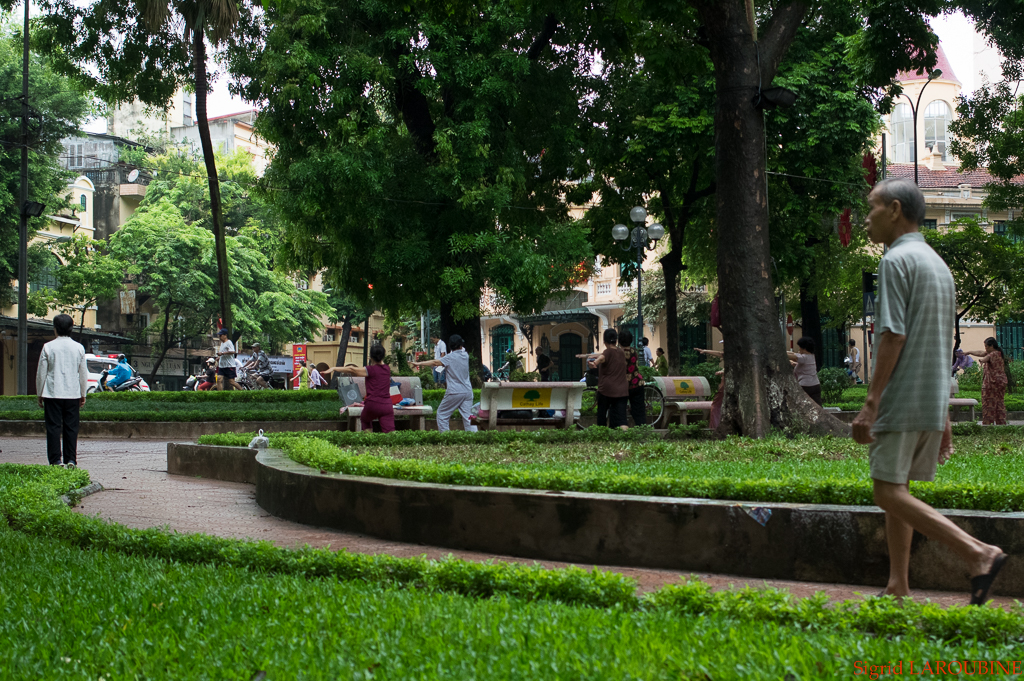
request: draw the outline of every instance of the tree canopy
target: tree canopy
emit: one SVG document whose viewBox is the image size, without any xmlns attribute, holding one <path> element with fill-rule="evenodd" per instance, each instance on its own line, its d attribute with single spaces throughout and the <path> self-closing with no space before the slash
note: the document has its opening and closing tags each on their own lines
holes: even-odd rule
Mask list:
<svg viewBox="0 0 1024 681">
<path fill-rule="evenodd" d="M 30 108 L 29 200 L 45 204 L 49 214 L 57 213 L 68 203 L 64 197 L 68 181 L 74 176 L 61 166 L 59 160 L 65 151 L 60 140 L 77 132 L 93 108 L 91 98 L 81 87 L 56 74 L 47 61 L 34 52 L 30 56 L 29 73 Z M 20 33 L 12 25 L 0 23 L 0 308 L 10 306 L 16 298 L 10 283 L 17 275 L 20 182 L 22 57 Z M 46 225 L 47 217 L 29 218 L 30 233 Z"/>
<path fill-rule="evenodd" d="M 584 142 L 580 129 L 581 82 L 589 77 L 589 57 L 575 48 L 591 39 L 591 26 L 556 13 L 559 7 L 497 0 L 455 10 L 433 3 L 371 2 L 363 0 L 282 1 L 271 4 L 241 32 L 228 54 L 243 97 L 264 103 L 256 130 L 278 149 L 265 177 L 265 191 L 287 220 L 285 243 L 297 263 L 312 270 L 331 269 L 342 288 L 366 299 L 370 293 L 383 310 L 441 308 L 444 333 L 461 332 L 473 351 L 478 346 L 480 289 L 486 284 L 517 310 L 540 309 L 552 292 L 567 288 L 593 256 L 584 231 L 570 220 L 565 194 Z"/>
</svg>

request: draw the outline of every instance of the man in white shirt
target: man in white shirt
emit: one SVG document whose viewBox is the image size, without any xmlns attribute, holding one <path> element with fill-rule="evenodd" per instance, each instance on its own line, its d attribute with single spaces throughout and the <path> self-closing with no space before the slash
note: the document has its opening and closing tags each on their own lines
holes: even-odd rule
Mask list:
<svg viewBox="0 0 1024 681">
<path fill-rule="evenodd" d="M 847 374 L 858 383 L 862 383 L 859 373 L 861 368 L 860 351 L 856 346 L 856 341 L 850 338 L 848 356 L 846 360 L 847 365 Z"/>
<path fill-rule="evenodd" d="M 220 341 L 220 345 L 216 354 L 218 358 L 218 370 L 217 368 L 218 381 L 217 390 L 227 390 L 227 385 L 236 390 L 242 390 L 242 388 L 235 379 L 237 375 L 236 350 L 231 340 L 230 341 L 227 329 L 219 329 L 218 334 Z"/>
<path fill-rule="evenodd" d="M 643 366 L 653 366 L 654 360 L 652 352 L 649 346 L 649 340 L 647 337 L 643 337 L 641 341 L 643 352 Z"/>
<path fill-rule="evenodd" d="M 47 438 L 47 455 L 49 464 L 77 468 L 77 439 L 79 427 L 80 408 L 84 406 L 88 387 L 88 370 L 83 346 L 72 340 L 70 334 L 74 324 L 73 318 L 66 314 L 59 314 L 53 320 L 56 338 L 44 345 L 40 355 L 36 379 L 39 406 L 45 410 L 45 422 Z"/>
<path fill-rule="evenodd" d="M 435 335 L 431 340 L 435 343 L 434 354 L 434 360 L 440 360 L 448 354 L 445 342 Z M 439 386 L 446 387 L 446 383 L 445 366 L 440 366 L 433 369 L 434 382 Z"/>
</svg>

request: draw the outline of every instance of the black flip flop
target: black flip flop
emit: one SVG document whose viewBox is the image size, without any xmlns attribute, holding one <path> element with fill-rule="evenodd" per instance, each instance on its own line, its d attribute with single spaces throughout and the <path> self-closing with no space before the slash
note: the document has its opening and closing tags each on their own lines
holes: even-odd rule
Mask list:
<svg viewBox="0 0 1024 681">
<path fill-rule="evenodd" d="M 997 576 L 1002 567 L 1008 558 L 1008 554 L 1003 553 L 995 559 L 989 572 L 985 574 L 976 576 L 971 578 L 971 583 L 972 593 L 970 601 L 970 605 L 982 605 L 989 600 L 989 591 Z"/>
</svg>

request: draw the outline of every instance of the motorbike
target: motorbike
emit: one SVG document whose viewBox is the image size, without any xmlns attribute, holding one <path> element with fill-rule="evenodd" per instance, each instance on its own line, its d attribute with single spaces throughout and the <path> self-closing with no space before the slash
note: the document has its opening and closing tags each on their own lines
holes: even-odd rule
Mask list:
<svg viewBox="0 0 1024 681">
<path fill-rule="evenodd" d="M 190 376 L 187 380 L 185 384 L 182 388 L 183 391 L 198 391 L 198 386 L 202 381 L 202 375 L 198 374 Z"/>
<path fill-rule="evenodd" d="M 142 391 L 141 385 L 142 377 L 136 376 L 125 381 L 115 387 L 109 387 L 107 384 L 108 370 L 104 369 L 100 375 L 99 383 L 101 391 L 108 392 Z"/>
</svg>

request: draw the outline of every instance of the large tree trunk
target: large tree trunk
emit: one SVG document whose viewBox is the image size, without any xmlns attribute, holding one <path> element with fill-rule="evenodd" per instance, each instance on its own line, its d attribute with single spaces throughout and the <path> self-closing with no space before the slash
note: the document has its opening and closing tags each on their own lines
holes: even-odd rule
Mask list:
<svg viewBox="0 0 1024 681">
<path fill-rule="evenodd" d="M 783 55 L 795 36 L 808 6 L 803 1 L 790 2 L 776 9 L 757 46 L 754 42 L 743 0 L 695 1 L 708 36 L 716 80 L 717 104 L 715 112 L 718 264 L 719 296 L 724 339 L 725 393 L 719 434 L 736 433 L 753 437 L 766 437 L 774 427 L 800 432 L 848 434 L 850 428 L 819 408 L 798 385 L 785 352 L 784 338 L 780 330 L 771 274 L 764 154 L 765 140 L 762 114 L 751 104 L 760 84 L 769 87 Z"/>
<path fill-rule="evenodd" d="M 482 363 L 481 330 L 479 313 L 465 319 L 456 321 L 452 314 L 452 305 L 447 302 L 442 302 L 440 308 L 440 334 L 451 352 L 449 340 L 454 333 L 462 336 L 467 352 L 471 354 L 470 363 L 470 370 L 471 376 L 480 376 Z M 479 299 L 476 299 L 476 308 L 479 309 Z"/>
<path fill-rule="evenodd" d="M 221 208 L 221 199 L 214 152 L 207 115 L 208 78 L 206 68 L 206 52 L 205 39 L 202 22 L 193 30 L 193 57 L 195 65 L 196 94 L 196 119 L 208 178 L 218 274 L 221 315 L 223 327 L 230 330 L 232 321 L 231 315 L 228 262 L 226 251 L 226 237 Z"/>
<path fill-rule="evenodd" d="M 681 360 L 678 317 L 678 281 L 681 270 L 680 259 L 670 253 L 660 260 L 663 271 L 665 286 L 666 342 L 667 346 L 666 351 L 669 368 L 669 375 L 674 376 L 680 375 Z"/>
<path fill-rule="evenodd" d="M 806 282 L 802 282 L 800 289 L 800 301 L 801 313 L 802 335 L 811 338 L 815 345 L 816 370 L 820 370 L 823 363 L 823 338 L 817 294 L 809 294 Z"/>
<path fill-rule="evenodd" d="M 337 358 L 335 366 L 345 366 L 347 357 L 347 352 L 352 325 L 351 315 L 344 317 L 341 333 L 341 337 L 339 340 L 339 345 Z"/>
</svg>

